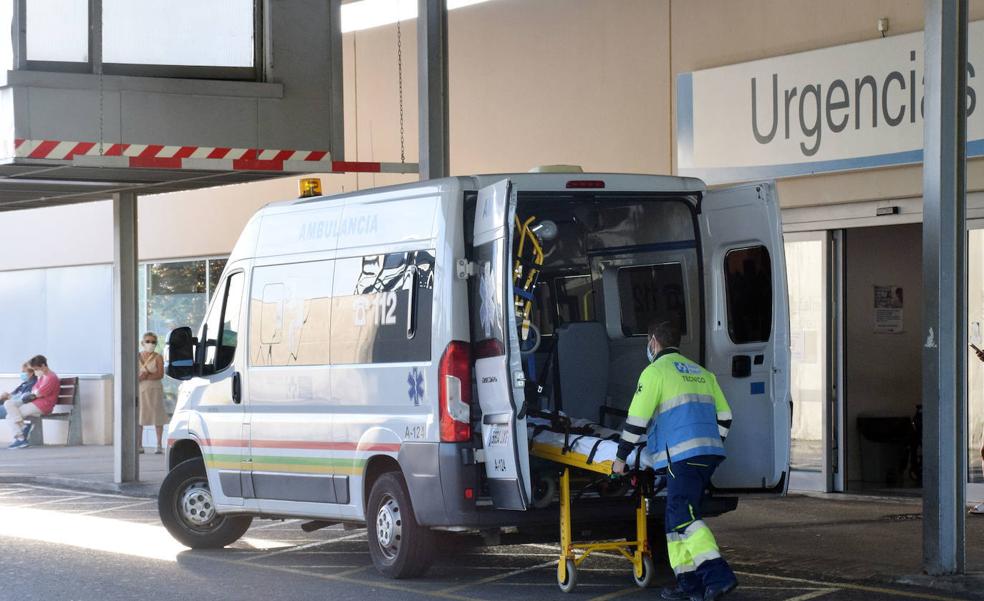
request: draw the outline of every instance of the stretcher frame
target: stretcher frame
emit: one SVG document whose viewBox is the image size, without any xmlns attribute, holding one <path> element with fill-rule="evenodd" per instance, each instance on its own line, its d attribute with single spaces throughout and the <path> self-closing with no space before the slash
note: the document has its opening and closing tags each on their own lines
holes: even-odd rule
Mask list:
<svg viewBox="0 0 984 601">
<path fill-rule="evenodd" d="M 638 498 L 638 503 L 635 509 L 636 535 L 635 540 L 573 543 L 570 485 L 570 471 L 572 467 L 605 475 L 611 475 L 612 461 L 589 462 L 588 456 L 571 451 L 565 451 L 554 446 L 533 442 L 530 453 L 537 457 L 564 465 L 559 484 L 560 506 L 560 542 L 561 552 L 558 563 L 557 580 L 559 588 L 564 592 L 572 592 L 577 585 L 577 569 L 592 553 L 604 551 L 616 551 L 629 560 L 633 568 L 633 581 L 642 588 L 648 587 L 656 573 L 648 538 L 647 501 L 644 486 L 640 486 L 635 493 Z"/>
</svg>

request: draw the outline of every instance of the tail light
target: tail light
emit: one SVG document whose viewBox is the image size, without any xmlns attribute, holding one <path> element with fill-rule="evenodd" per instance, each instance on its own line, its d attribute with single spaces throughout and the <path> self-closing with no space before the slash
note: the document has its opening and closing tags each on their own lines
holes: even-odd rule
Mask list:
<svg viewBox="0 0 984 601">
<path fill-rule="evenodd" d="M 442 442 L 465 442 L 471 439 L 471 356 L 469 344 L 461 341 L 451 341 L 440 360 L 439 371 L 440 433 Z"/>
<path fill-rule="evenodd" d="M 566 189 L 598 189 L 605 188 L 605 182 L 602 180 L 569 180 L 566 184 Z"/>
</svg>

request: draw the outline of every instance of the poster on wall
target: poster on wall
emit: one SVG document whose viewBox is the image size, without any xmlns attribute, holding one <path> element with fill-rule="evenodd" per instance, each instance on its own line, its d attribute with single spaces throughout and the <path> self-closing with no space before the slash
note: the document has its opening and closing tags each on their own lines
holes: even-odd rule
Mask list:
<svg viewBox="0 0 984 601">
<path fill-rule="evenodd" d="M 903 287 L 891 285 L 874 285 L 874 332 L 894 334 L 903 332 Z"/>
</svg>

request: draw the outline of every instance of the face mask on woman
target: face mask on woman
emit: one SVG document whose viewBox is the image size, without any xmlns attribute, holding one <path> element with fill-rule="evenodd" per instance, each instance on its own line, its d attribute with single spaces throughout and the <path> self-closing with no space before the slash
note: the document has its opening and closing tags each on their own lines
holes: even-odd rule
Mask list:
<svg viewBox="0 0 984 601">
<path fill-rule="evenodd" d="M 156 348 L 156 344 L 147 342 L 142 345 L 144 351 L 150 353 L 150 352 L 154 352 Z"/>
<path fill-rule="evenodd" d="M 29 379 L 30 375 L 26 372 L 21 372 L 20 374 L 20 378 L 21 382 L 25 382 Z"/>
</svg>

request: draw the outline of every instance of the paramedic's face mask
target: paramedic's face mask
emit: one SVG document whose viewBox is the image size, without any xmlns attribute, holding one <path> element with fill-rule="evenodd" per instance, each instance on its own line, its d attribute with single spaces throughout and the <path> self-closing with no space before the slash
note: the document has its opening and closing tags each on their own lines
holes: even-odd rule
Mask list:
<svg viewBox="0 0 984 601">
<path fill-rule="evenodd" d="M 650 364 L 654 361 L 658 352 L 655 347 L 657 346 L 655 338 L 649 337 L 647 344 L 647 358 Z"/>
</svg>

